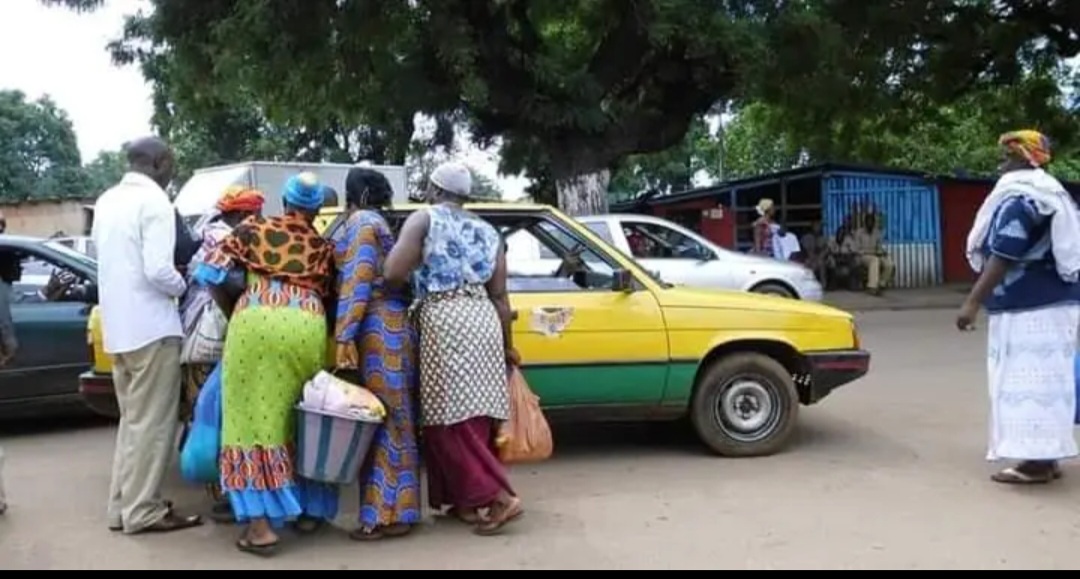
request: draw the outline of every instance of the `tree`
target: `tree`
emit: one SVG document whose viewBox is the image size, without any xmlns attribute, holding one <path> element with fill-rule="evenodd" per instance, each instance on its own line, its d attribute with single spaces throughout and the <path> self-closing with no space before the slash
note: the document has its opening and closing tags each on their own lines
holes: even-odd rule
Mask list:
<svg viewBox="0 0 1080 579">
<path fill-rule="evenodd" d="M 89 195 L 96 196 L 117 184 L 123 176 L 127 170 L 127 161 L 123 153 L 118 151 L 103 151 L 92 161 L 84 166 L 84 177 Z"/>
<path fill-rule="evenodd" d="M 862 119 L 868 113 L 925 109 L 927 101 L 949 102 L 979 86 L 1016 80 L 1022 72 L 1080 52 L 1080 3 L 1064 0 L 1035 3 L 1025 0 L 894 0 L 887 3 L 846 0 L 779 2 L 772 0 L 570 0 L 539 3 L 526 0 L 223 0 L 195 3 L 184 0 L 154 0 L 154 13 L 135 26 L 122 46 L 155 56 L 171 87 L 167 95 L 175 108 L 196 111 L 206 102 L 249 101 L 274 125 L 322 131 L 334 127 L 366 127 L 384 144 L 389 159 L 403 161 L 408 153 L 415 114 L 463 114 L 479 144 L 502 141 L 505 173 L 525 172 L 535 179 L 534 197 L 557 190 L 560 205 L 573 214 L 604 211 L 610 170 L 628 156 L 666 150 L 681 142 L 697 117 L 718 102 L 762 102 L 777 108 L 801 135 L 828 126 L 813 148 L 849 139 L 868 129 Z M 42 0 L 82 8 L 101 4 L 100 0 Z M 905 121 L 901 114 L 894 119 L 879 117 L 875 130 Z"/>
<path fill-rule="evenodd" d="M 38 198 L 81 198 L 87 193 L 80 155 L 72 125 L 65 112 L 59 109 L 47 96 L 34 101 L 27 101 L 25 94 L 19 91 L 0 91 L 0 200 L 18 202 Z"/>
</svg>

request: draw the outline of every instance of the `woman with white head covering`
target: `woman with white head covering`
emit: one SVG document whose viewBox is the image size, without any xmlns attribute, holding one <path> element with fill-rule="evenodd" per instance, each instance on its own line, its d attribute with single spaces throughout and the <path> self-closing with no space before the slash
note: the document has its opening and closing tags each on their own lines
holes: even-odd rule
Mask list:
<svg viewBox="0 0 1080 579">
<path fill-rule="evenodd" d="M 404 287 L 415 270 L 419 341 L 420 397 L 423 448 L 429 482 L 429 502 L 438 511 L 450 506 L 452 513 L 483 535 L 494 534 L 523 514 L 522 501 L 515 496 L 494 445 L 496 426 L 509 418 L 510 406 L 507 378 L 507 358 L 513 355 L 510 327 L 511 313 L 506 286 L 506 261 L 502 239 L 497 229 L 463 207 L 472 194 L 472 176 L 467 166 L 453 162 L 441 165 L 431 174 L 430 208 L 410 215 L 385 263 L 384 274 L 387 283 Z"/>
<path fill-rule="evenodd" d="M 776 258 L 775 243 L 775 238 L 778 228 L 773 220 L 775 208 L 773 199 L 763 198 L 755 208 L 759 216 L 753 224 L 753 253 Z"/>
</svg>

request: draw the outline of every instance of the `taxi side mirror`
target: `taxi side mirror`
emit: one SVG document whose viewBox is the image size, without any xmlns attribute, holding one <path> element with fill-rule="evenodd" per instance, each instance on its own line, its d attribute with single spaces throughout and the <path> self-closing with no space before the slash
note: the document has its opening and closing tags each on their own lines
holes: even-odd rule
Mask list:
<svg viewBox="0 0 1080 579">
<path fill-rule="evenodd" d="M 631 293 L 634 288 L 634 279 L 632 274 L 629 270 L 623 269 L 617 269 L 613 272 L 612 279 L 612 287 L 613 291 L 625 293 Z"/>
</svg>

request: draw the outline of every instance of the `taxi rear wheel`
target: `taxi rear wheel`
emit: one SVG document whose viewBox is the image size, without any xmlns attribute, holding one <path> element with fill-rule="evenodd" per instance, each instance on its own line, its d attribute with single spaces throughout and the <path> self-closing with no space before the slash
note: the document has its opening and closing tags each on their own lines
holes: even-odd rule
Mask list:
<svg viewBox="0 0 1080 579">
<path fill-rule="evenodd" d="M 732 457 L 751 457 L 772 455 L 782 450 L 790 440 L 796 425 L 799 409 L 799 396 L 791 373 L 775 359 L 759 353 L 740 352 L 728 355 L 714 362 L 701 376 L 695 390 L 690 410 L 691 419 L 699 438 L 717 455 Z"/>
</svg>

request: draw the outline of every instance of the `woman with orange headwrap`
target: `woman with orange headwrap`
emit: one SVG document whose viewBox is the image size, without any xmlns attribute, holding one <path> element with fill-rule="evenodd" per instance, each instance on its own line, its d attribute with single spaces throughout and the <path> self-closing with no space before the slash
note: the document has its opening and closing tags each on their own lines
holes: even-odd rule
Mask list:
<svg viewBox="0 0 1080 579">
<path fill-rule="evenodd" d="M 1058 461 L 1075 457 L 1080 453 L 1073 435 L 1075 416 L 1075 362 L 1080 310 L 1080 209 L 1063 186 L 1043 169 L 1052 160 L 1049 139 L 1035 131 L 1020 131 L 1004 134 L 999 141 L 1003 152 L 1002 176 L 979 210 L 967 242 L 967 258 L 979 277 L 956 320 L 960 331 L 970 331 L 981 306 L 988 311 L 988 371 L 991 406 L 989 461 L 1010 460 L 1018 463 L 994 475 L 993 481 L 1004 484 L 1044 484 L 1062 477 Z"/>
<path fill-rule="evenodd" d="M 193 257 L 191 266 L 187 269 L 189 278 L 195 270 L 194 264 L 201 262 L 232 232 L 235 227 L 249 217 L 260 214 L 264 203 L 264 195 L 258 190 L 243 186 L 233 186 L 226 190 L 216 204 L 214 212 L 206 217 L 196 231 L 201 240 L 201 246 Z M 200 391 L 216 364 L 212 363 L 185 363 L 182 367 L 183 386 L 180 418 L 185 425 L 191 420 L 194 406 Z M 185 336 L 189 336 L 195 329 L 200 318 L 208 307 L 217 307 L 207 287 L 188 279 L 188 289 L 181 301 L 181 316 Z M 233 517 L 227 502 L 221 499 L 219 485 L 211 484 L 207 489 L 216 502 L 211 514 L 217 520 L 227 520 Z"/>
</svg>

